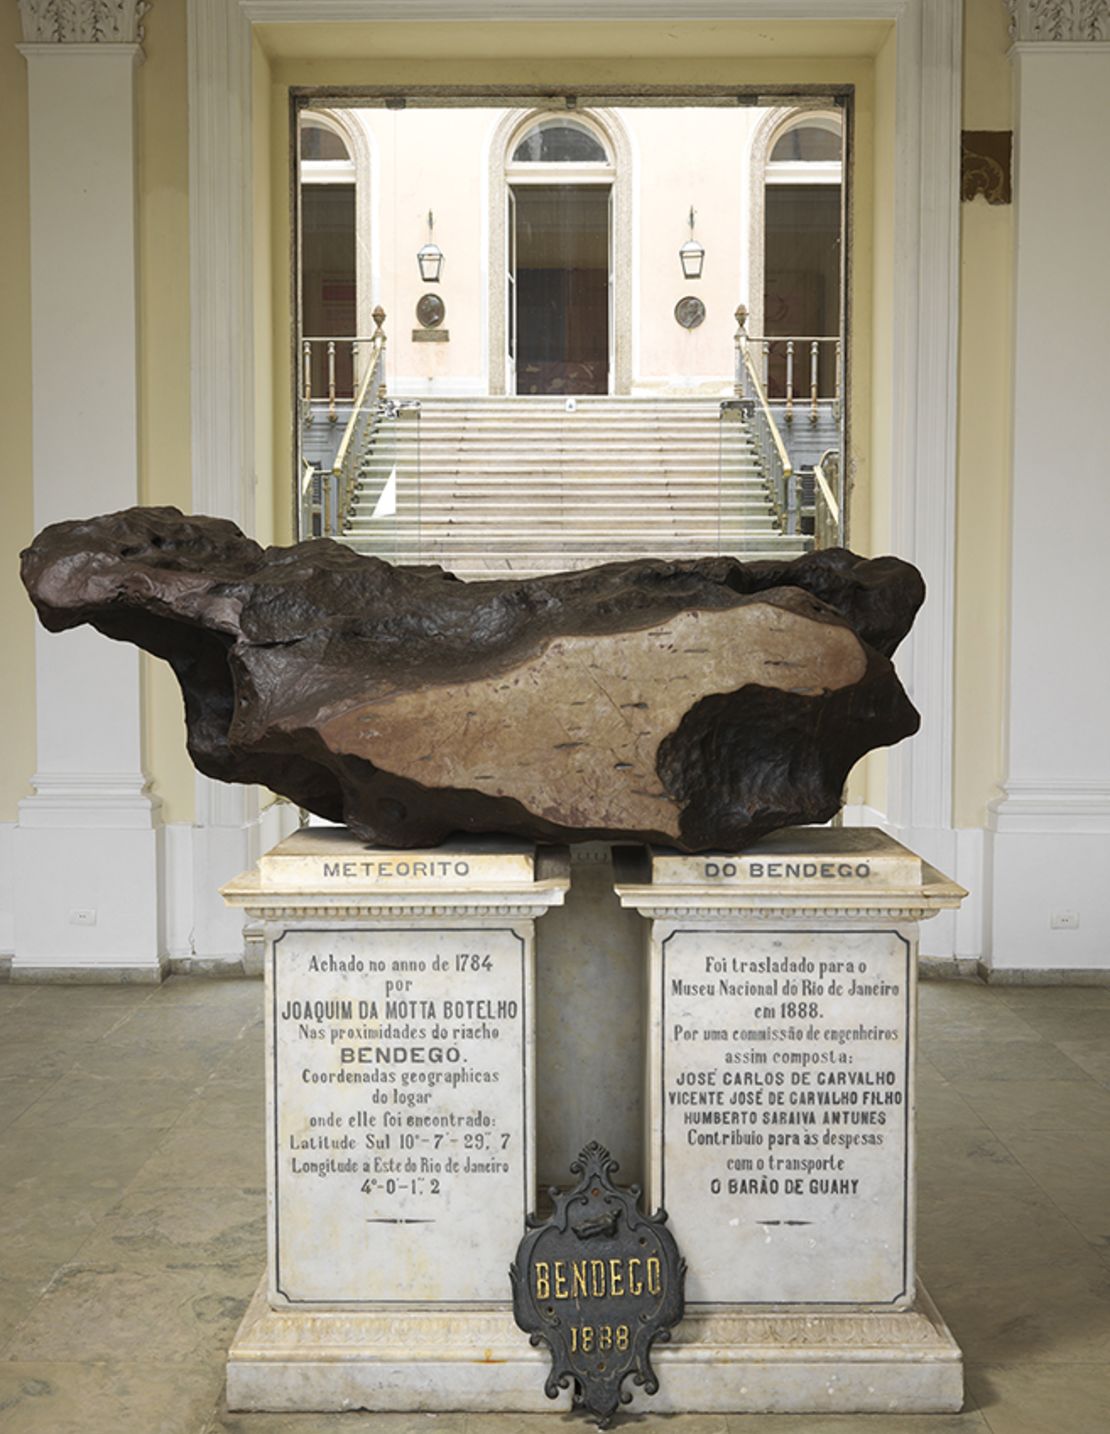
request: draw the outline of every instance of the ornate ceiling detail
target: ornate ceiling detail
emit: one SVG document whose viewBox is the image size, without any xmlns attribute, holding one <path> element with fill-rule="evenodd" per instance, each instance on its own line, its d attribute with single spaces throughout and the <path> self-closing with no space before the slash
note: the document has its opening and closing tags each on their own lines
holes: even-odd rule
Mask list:
<svg viewBox="0 0 1110 1434">
<path fill-rule="evenodd" d="M 143 39 L 142 18 L 150 7 L 150 0 L 19 0 L 24 43 L 125 44 L 141 43 Z"/>
<path fill-rule="evenodd" d="M 1005 0 L 1010 16 L 1010 34 L 1017 41 L 1065 42 L 1088 42 L 1110 41 L 1110 0 Z"/>
</svg>

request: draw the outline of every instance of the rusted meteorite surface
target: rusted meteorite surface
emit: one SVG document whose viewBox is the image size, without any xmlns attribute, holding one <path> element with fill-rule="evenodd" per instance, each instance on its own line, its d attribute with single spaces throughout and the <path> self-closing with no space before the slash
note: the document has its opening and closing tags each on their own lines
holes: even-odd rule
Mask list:
<svg viewBox="0 0 1110 1434">
<path fill-rule="evenodd" d="M 136 509 L 47 527 L 23 555 L 23 579 L 45 626 L 56 632 L 85 623 L 170 661 L 183 690 L 190 756 L 202 773 L 220 780 L 261 783 L 375 843 L 400 847 L 434 843 L 454 832 L 502 832 L 550 841 L 616 837 L 697 849 L 738 849 L 779 826 L 828 820 L 836 811 L 847 772 L 867 750 L 912 735 L 920 721 L 888 661 L 925 595 L 921 575 L 897 558 L 863 559 L 833 549 L 786 562 L 743 563 L 726 557 L 677 562 L 642 560 L 534 579 L 463 583 L 437 568 L 395 568 L 326 539 L 264 550 L 224 519 L 185 517 L 173 508 Z"/>
</svg>

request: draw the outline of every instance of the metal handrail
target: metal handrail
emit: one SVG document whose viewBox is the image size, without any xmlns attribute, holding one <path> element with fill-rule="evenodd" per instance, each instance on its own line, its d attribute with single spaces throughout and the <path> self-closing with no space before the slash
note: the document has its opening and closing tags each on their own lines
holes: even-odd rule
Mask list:
<svg viewBox="0 0 1110 1434">
<path fill-rule="evenodd" d="M 322 523 L 323 532 L 337 534 L 341 531 L 344 516 L 349 510 L 354 494 L 365 437 L 386 396 L 385 358 L 386 342 L 383 326 L 386 315 L 379 305 L 372 314 L 377 328 L 370 340 L 370 359 L 356 395 L 325 489 L 324 513 Z"/>
<path fill-rule="evenodd" d="M 806 390 L 796 391 L 795 375 L 800 365 L 796 361 L 808 352 L 809 380 L 808 384 L 809 418 L 811 423 L 817 422 L 821 402 L 831 403 L 836 421 L 840 420 L 842 375 L 842 341 L 839 335 L 747 335 L 748 345 L 759 348 L 764 388 L 769 387 L 771 348 L 776 345 L 782 346 L 785 359 L 784 394 L 780 401 L 785 401 L 785 416 L 788 423 L 793 423 L 796 396 L 804 398 Z M 833 359 L 833 393 L 820 394 L 820 357 L 822 345 L 832 345 Z"/>
<path fill-rule="evenodd" d="M 747 310 L 742 304 L 735 312 L 738 326 L 735 337 L 735 380 L 737 396 L 748 401 L 751 405 L 749 417 L 774 508 L 785 533 L 792 535 L 798 530 L 797 485 L 791 460 L 767 400 L 766 394 L 751 353 L 749 339 L 746 332 Z"/>
<path fill-rule="evenodd" d="M 301 336 L 301 376 L 300 383 L 303 422 L 311 425 L 315 416 L 313 404 L 326 397 L 328 422 L 337 422 L 337 400 L 348 395 L 339 391 L 337 366 L 340 348 L 350 348 L 352 383 L 357 383 L 360 346 L 373 343 L 373 336 Z M 318 396 L 313 390 L 313 346 L 324 346 L 326 372 L 324 393 Z"/>
<path fill-rule="evenodd" d="M 833 481 L 839 491 L 840 456 L 836 450 L 830 449 L 823 453 L 814 470 L 815 481 L 814 494 L 815 505 L 814 520 L 815 549 L 823 549 L 840 546 L 842 541 L 840 499 L 829 482 L 829 474 L 833 474 Z"/>
</svg>

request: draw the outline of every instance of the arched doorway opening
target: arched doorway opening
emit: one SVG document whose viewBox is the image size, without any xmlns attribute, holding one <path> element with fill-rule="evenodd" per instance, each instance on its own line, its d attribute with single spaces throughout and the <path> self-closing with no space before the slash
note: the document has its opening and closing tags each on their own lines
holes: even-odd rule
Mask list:
<svg viewBox="0 0 1110 1434">
<path fill-rule="evenodd" d="M 764 373 L 769 398 L 806 402 L 816 393 L 823 399 L 839 398 L 842 387 L 844 263 L 843 119 L 839 110 L 805 107 L 771 111 L 755 135 L 752 148 L 751 311 L 750 332 L 763 342 Z"/>
<path fill-rule="evenodd" d="M 629 285 L 631 233 L 627 143 L 618 124 L 604 112 L 575 113 L 536 111 L 508 115 L 498 126 L 491 145 L 490 298 L 489 306 L 490 392 L 523 395 L 609 394 L 628 392 L 631 314 Z"/>
</svg>

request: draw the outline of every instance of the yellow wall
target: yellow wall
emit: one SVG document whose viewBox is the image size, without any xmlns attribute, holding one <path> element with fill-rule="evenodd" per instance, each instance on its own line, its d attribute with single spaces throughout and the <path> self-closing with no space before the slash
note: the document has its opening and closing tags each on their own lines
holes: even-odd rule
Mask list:
<svg viewBox="0 0 1110 1434">
<path fill-rule="evenodd" d="M 138 175 L 139 190 L 140 502 L 171 505 L 191 512 L 191 483 L 189 330 L 188 131 L 185 0 L 161 0 L 145 19 L 144 62 L 137 71 Z M 145 698 L 144 735 L 146 769 L 163 801 L 163 820 L 188 821 L 193 818 L 195 776 L 186 751 L 182 699 L 169 665 L 144 655 L 142 669 Z"/>
<path fill-rule="evenodd" d="M 1004 771 L 1003 720 L 1006 645 L 1008 637 L 1008 570 L 1011 464 L 1012 372 L 1013 209 L 978 198 L 961 206 L 961 285 L 956 570 L 955 770 L 954 819 L 957 826 L 980 826 L 985 818 L 985 804 L 996 792 Z M 963 128 L 974 130 L 1007 130 L 1012 124 L 1011 64 L 1006 58 L 1009 41 L 1005 8 L 994 0 L 965 0 Z"/>
<path fill-rule="evenodd" d="M 18 553 L 33 538 L 32 478 L 30 262 L 27 85 L 27 63 L 15 47 L 23 39 L 16 5 L 0 6 L 0 110 L 4 140 L 0 148 L 0 330 L 0 431 L 3 435 L 3 477 L 0 482 L 0 667 L 4 675 L 4 695 L 0 715 L 0 822 L 16 819 L 18 800 L 29 792 L 28 781 L 35 767 L 35 719 L 34 614 L 19 578 Z"/>
</svg>

